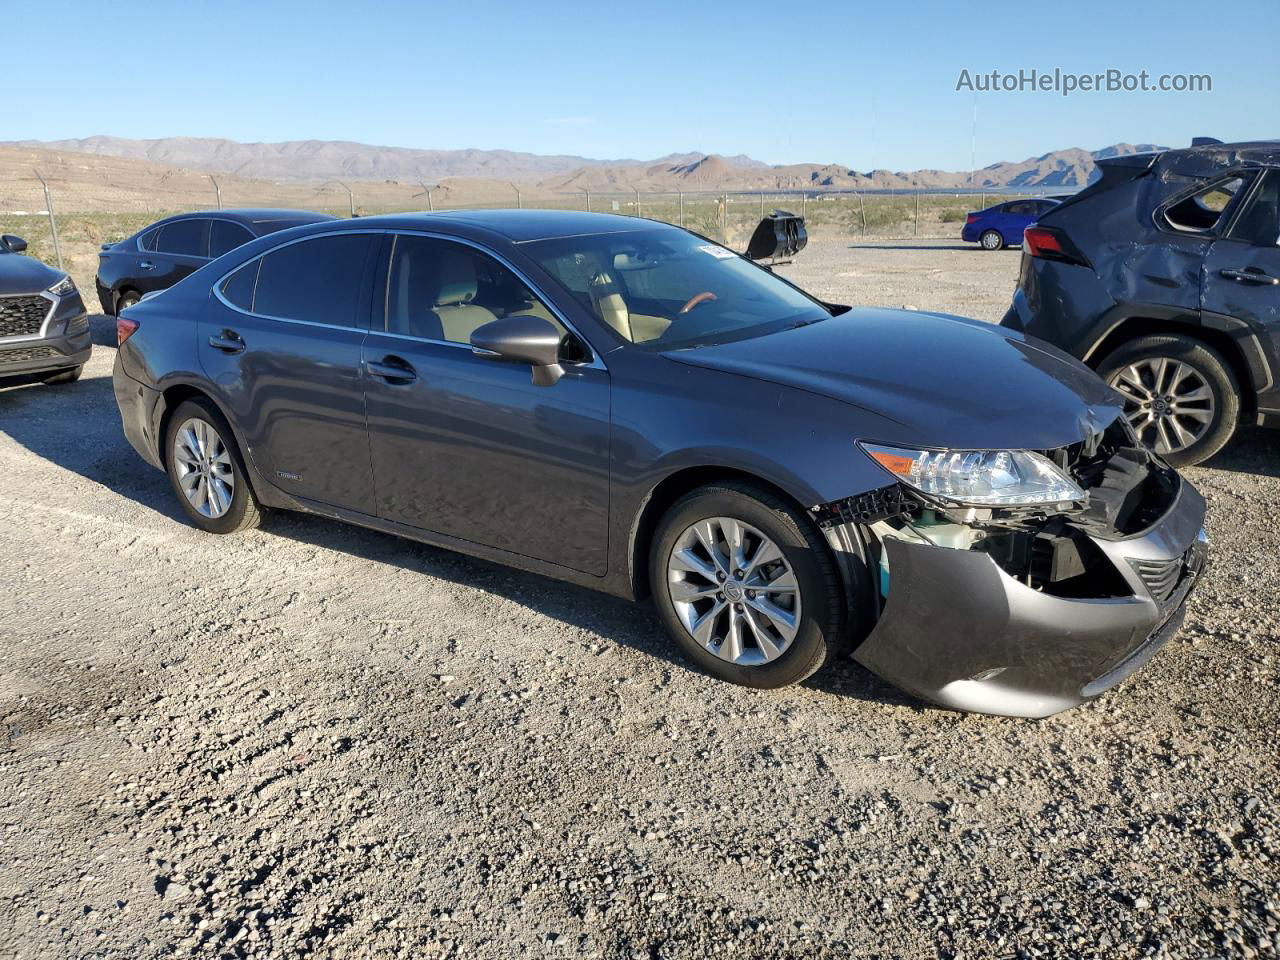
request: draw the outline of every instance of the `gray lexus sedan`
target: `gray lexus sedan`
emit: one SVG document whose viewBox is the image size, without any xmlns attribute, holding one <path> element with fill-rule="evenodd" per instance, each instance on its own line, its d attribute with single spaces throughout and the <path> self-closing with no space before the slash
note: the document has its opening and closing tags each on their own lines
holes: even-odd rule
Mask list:
<svg viewBox="0 0 1280 960">
<path fill-rule="evenodd" d="M 91 352 L 91 340 L 88 316 L 80 294 L 69 275 L 23 254 L 27 247 L 26 241 L 14 235 L 0 236 L 0 381 L 14 376 L 35 377 L 48 384 L 64 384 L 76 381 Z"/>
<path fill-rule="evenodd" d="M 1180 626 L 1185 601 L 1205 562 L 1204 502 L 1194 488 L 1136 440 L 1116 393 L 1062 351 L 998 327 L 949 315 L 826 304 L 717 243 L 662 223 L 617 216 L 526 210 L 399 215 L 306 225 L 250 242 L 120 315 L 114 385 L 126 435 L 143 459 L 167 472 L 178 503 L 196 527 L 224 535 L 256 525 L 266 508 L 306 511 L 464 552 L 634 599 L 652 596 L 666 629 L 691 661 L 719 678 L 764 689 L 802 681 L 844 651 L 901 688 L 950 708 L 1041 718 L 1093 698 L 1143 665 Z"/>
</svg>

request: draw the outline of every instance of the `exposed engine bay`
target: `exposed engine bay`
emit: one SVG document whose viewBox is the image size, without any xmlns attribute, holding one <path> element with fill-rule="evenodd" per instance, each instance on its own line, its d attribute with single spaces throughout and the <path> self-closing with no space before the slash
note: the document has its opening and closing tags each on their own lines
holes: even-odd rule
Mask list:
<svg viewBox="0 0 1280 960">
<path fill-rule="evenodd" d="M 1084 502 L 1064 502 L 1051 508 L 981 508 L 956 506 L 896 483 L 818 508 L 817 519 L 823 527 L 854 522 L 871 534 L 868 546 L 880 571 L 882 597 L 888 594 L 889 575 L 883 541 L 891 539 L 988 554 L 1009 576 L 1031 588 L 1057 596 L 1076 598 L 1127 596 L 1132 592 L 1090 538 L 1119 539 L 1147 529 L 1171 507 L 1180 483 L 1176 473 L 1139 443 L 1122 417 L 1090 443 L 1084 442 L 1042 453 L 1075 479 L 1088 496 Z"/>
</svg>

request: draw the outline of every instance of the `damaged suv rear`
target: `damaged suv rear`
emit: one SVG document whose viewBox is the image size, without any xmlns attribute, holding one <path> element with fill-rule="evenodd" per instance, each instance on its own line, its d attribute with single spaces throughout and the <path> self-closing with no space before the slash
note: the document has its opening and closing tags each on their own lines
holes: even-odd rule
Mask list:
<svg viewBox="0 0 1280 960">
<path fill-rule="evenodd" d="M 1142 440 L 1176 466 L 1195 464 L 1213 455 L 1227 443 L 1240 421 L 1280 427 L 1280 149 L 1280 141 L 1228 144 L 1213 141 L 1163 153 L 1122 156 L 1099 161 L 1100 180 L 1052 210 L 1026 232 L 1019 285 L 1002 325 L 1048 341 L 1087 363 L 1126 397 L 1126 413 Z"/>
</svg>

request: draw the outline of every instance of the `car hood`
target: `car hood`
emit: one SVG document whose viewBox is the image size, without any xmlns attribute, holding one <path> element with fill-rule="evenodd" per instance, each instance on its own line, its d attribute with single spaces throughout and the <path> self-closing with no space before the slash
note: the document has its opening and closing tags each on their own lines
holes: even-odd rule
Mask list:
<svg viewBox="0 0 1280 960">
<path fill-rule="evenodd" d="M 857 438 L 906 445 L 979 449 L 1050 449 L 1093 437 L 1122 414 L 1122 399 L 1089 369 L 1053 347 L 991 324 L 947 315 L 896 309 L 858 308 L 820 322 L 751 339 L 666 353 L 678 362 L 774 382 L 849 403 L 895 423 L 892 436 L 861 436 Z"/>
<path fill-rule="evenodd" d="M 0 295 L 29 294 L 40 293 L 62 278 L 63 273 L 25 255 L 3 252 L 0 256 Z"/>
</svg>

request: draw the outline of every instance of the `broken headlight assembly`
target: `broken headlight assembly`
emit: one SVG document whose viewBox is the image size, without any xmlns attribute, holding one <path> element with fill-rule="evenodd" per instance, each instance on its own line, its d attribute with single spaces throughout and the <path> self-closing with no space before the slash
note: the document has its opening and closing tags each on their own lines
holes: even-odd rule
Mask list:
<svg viewBox="0 0 1280 960">
<path fill-rule="evenodd" d="M 1087 500 L 1086 492 L 1053 462 L 1041 454 L 1028 451 L 982 450 L 933 450 L 904 448 L 858 441 L 860 448 L 899 482 L 930 499 L 968 507 L 1028 507 L 1058 505 L 1065 509 Z"/>
</svg>

